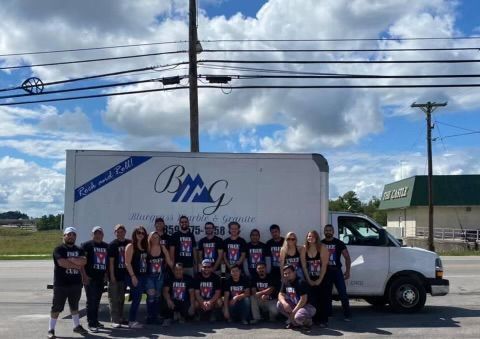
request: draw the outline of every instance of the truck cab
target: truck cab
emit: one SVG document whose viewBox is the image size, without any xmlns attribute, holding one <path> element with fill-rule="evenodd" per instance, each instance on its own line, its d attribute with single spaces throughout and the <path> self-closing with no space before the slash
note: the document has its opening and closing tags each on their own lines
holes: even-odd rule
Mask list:
<svg viewBox="0 0 480 339">
<path fill-rule="evenodd" d="M 346 281 L 347 291 L 350 297 L 363 298 L 372 305 L 380 305 L 389 304 L 394 311 L 408 313 L 422 309 L 426 301 L 427 292 L 433 296 L 442 296 L 449 293 L 449 281 L 443 278 L 443 269 L 441 260 L 436 253 L 418 248 L 405 247 L 372 219 L 364 215 L 345 212 L 331 212 L 329 215 L 330 223 L 334 226 L 335 236 L 346 244 L 351 258 L 351 270 L 350 279 Z"/>
</svg>

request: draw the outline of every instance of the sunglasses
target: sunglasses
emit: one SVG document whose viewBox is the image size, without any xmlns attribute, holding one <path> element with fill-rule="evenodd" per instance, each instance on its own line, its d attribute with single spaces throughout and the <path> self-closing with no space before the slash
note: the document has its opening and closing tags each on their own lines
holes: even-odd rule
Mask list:
<svg viewBox="0 0 480 339">
<path fill-rule="evenodd" d="M 136 234 L 139 235 L 146 235 L 146 233 L 142 231 L 136 231 Z"/>
<path fill-rule="evenodd" d="M 296 238 L 287 238 L 287 241 L 296 241 Z"/>
</svg>

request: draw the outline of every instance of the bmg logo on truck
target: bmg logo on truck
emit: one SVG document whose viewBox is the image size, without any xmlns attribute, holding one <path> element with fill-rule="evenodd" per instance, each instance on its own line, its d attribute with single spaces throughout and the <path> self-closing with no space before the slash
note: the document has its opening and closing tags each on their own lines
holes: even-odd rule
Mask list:
<svg viewBox="0 0 480 339">
<path fill-rule="evenodd" d="M 155 192 L 162 194 L 174 194 L 171 201 L 176 202 L 203 203 L 211 204 L 203 209 L 204 215 L 210 215 L 216 212 L 220 207 L 228 205 L 234 199 L 225 195 L 229 185 L 228 181 L 224 179 L 220 179 L 215 181 L 208 186 L 199 174 L 193 176 L 186 172 L 185 166 L 179 165 L 171 165 L 162 170 L 156 178 L 154 188 Z"/>
</svg>

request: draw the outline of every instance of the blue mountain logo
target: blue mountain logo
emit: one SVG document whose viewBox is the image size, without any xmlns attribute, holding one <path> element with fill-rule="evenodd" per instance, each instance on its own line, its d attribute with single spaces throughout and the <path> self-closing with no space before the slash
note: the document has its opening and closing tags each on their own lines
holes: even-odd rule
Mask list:
<svg viewBox="0 0 480 339">
<path fill-rule="evenodd" d="M 172 202 L 178 202 L 183 195 L 182 202 L 188 202 L 194 193 L 192 202 L 213 203 L 214 201 L 211 196 L 209 190 L 205 186 L 204 182 L 198 173 L 193 180 L 189 173 L 178 189 L 175 195 L 172 200 Z M 197 193 L 194 192 L 197 191 Z"/>
</svg>

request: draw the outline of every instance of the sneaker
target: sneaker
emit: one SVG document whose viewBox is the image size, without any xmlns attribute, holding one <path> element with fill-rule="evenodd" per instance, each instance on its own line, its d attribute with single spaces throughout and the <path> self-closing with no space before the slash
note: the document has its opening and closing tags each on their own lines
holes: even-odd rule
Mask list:
<svg viewBox="0 0 480 339">
<path fill-rule="evenodd" d="M 328 327 L 328 323 L 324 322 L 321 322 L 319 325 L 320 328 L 327 328 Z"/>
<path fill-rule="evenodd" d="M 56 339 L 55 332 L 56 331 L 52 329 L 48 331 L 47 336 L 48 339 Z"/>
<path fill-rule="evenodd" d="M 113 323 L 112 326 L 112 328 L 121 328 L 122 326 L 122 324 L 120 323 Z"/>
<path fill-rule="evenodd" d="M 100 329 L 106 328 L 105 327 L 105 325 L 99 322 L 97 322 L 95 326 Z"/>
<path fill-rule="evenodd" d="M 243 320 L 241 321 L 242 325 L 249 325 L 249 324 L 248 320 Z"/>
<path fill-rule="evenodd" d="M 258 319 L 252 319 L 251 321 L 250 319 L 250 324 L 253 325 L 257 324 L 257 322 L 258 324 L 260 320 Z"/>
<path fill-rule="evenodd" d="M 172 319 L 167 318 L 167 319 L 164 320 L 162 324 L 162 326 L 167 327 L 171 325 L 172 323 Z"/>
<path fill-rule="evenodd" d="M 349 317 L 345 317 L 344 320 L 346 322 L 351 322 L 351 318 Z"/>
<path fill-rule="evenodd" d="M 83 336 L 84 336 L 88 335 L 88 331 L 84 328 L 83 329 L 82 325 L 80 325 L 76 326 L 73 330 L 73 332 L 77 333 Z"/>
<path fill-rule="evenodd" d="M 178 318 L 178 323 L 180 324 L 184 324 L 186 322 L 184 316 L 183 318 L 180 314 Z"/>
<path fill-rule="evenodd" d="M 120 323 L 122 325 L 128 326 L 129 323 L 128 320 L 123 319 Z"/>
<path fill-rule="evenodd" d="M 305 319 L 303 326 L 302 325 L 302 330 L 306 332 L 310 332 L 312 327 L 313 322 L 312 319 L 307 319 L 306 321 Z"/>
<path fill-rule="evenodd" d="M 128 323 L 128 327 L 131 329 L 142 329 L 143 327 L 143 325 L 138 322 L 134 321 L 136 322 L 130 322 Z"/>
<path fill-rule="evenodd" d="M 93 333 L 98 333 L 98 327 L 94 326 L 88 326 L 88 330 Z"/>
</svg>

